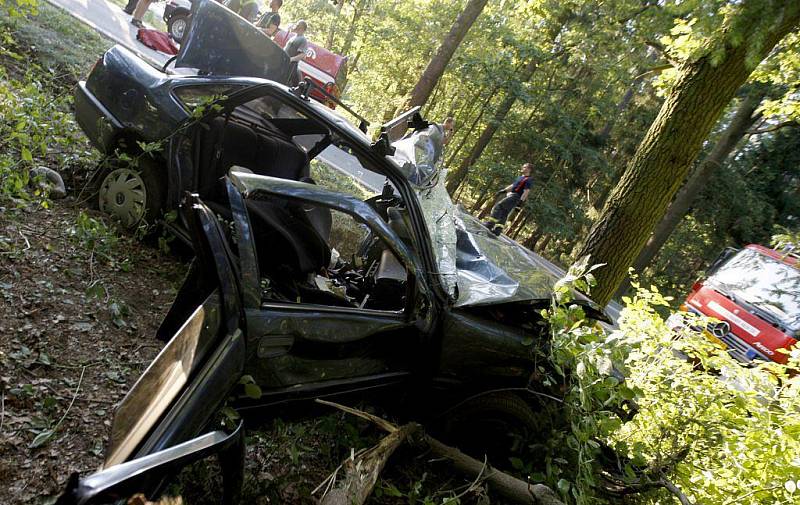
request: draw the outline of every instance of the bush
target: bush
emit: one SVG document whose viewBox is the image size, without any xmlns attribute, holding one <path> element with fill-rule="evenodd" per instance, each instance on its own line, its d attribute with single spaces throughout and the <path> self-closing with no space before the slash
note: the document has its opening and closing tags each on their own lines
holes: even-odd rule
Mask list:
<svg viewBox="0 0 800 505">
<path fill-rule="evenodd" d="M 46 196 L 28 188 L 29 170 L 37 165 L 44 164 L 60 172 L 74 165 L 82 164 L 96 156 L 90 152 L 80 131 L 75 125 L 70 108 L 70 100 L 68 95 L 55 96 L 46 81 L 32 71 L 28 72 L 22 80 L 12 79 L 0 66 L 0 110 L 4 111 L 0 118 L 0 197 L 25 200 Z"/>
<path fill-rule="evenodd" d="M 800 349 L 794 349 L 788 366 L 768 362 L 752 368 L 743 367 L 723 350 L 690 330 L 675 332 L 669 329 L 656 310 L 668 307 L 668 301 L 655 290 L 637 289 L 635 297 L 626 300 L 617 331 L 607 332 L 600 327 L 583 324 L 583 311 L 569 300 L 568 286 L 587 288 L 593 279 L 579 271 L 560 284 L 553 310 L 547 314 L 554 329 L 552 357 L 566 387 L 565 407 L 571 423 L 560 457 L 565 463 L 560 474 L 551 473 L 546 479 L 575 503 L 597 503 L 603 500 L 601 474 L 617 465 L 618 482 L 644 492 L 639 498 L 642 503 L 670 502 L 665 486 L 673 484 L 695 504 L 796 503 L 800 494 L 800 378 L 789 373 L 800 368 Z M 626 375 L 622 384 L 611 373 L 613 366 Z M 610 461 L 607 448 L 613 448 L 619 459 Z M 639 409 L 627 420 L 632 400 Z"/>
</svg>

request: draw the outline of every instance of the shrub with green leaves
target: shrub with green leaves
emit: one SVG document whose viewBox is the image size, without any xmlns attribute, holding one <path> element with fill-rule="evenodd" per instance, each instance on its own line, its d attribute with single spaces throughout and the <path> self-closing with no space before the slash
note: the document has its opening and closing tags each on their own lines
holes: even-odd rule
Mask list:
<svg viewBox="0 0 800 505">
<path fill-rule="evenodd" d="M 95 156 L 89 152 L 84 139 L 74 122 L 70 108 L 70 97 L 66 95 L 55 96 L 47 81 L 36 72 L 30 70 L 20 81 L 11 77 L 0 66 L 0 110 L 5 111 L 0 117 L 0 198 L 8 198 L 28 200 L 45 196 L 37 190 L 28 189 L 29 170 L 38 165 L 46 165 L 60 172 L 74 164 L 81 164 Z"/>
<path fill-rule="evenodd" d="M 618 322 L 620 328 L 611 332 L 585 323 L 583 310 L 572 302 L 568 287 L 589 288 L 593 280 L 585 265 L 579 265 L 557 288 L 553 307 L 548 313 L 553 335 L 552 357 L 566 389 L 565 406 L 570 427 L 556 457 L 568 463 L 544 478 L 570 502 L 579 503 L 617 502 L 600 491 L 610 483 L 628 486 L 643 492 L 638 501 L 645 503 L 670 503 L 676 499 L 668 494 L 682 492 L 692 504 L 750 504 L 797 503 L 800 498 L 800 378 L 790 371 L 800 369 L 800 349 L 793 350 L 788 365 L 765 363 L 752 367 L 742 366 L 724 350 L 690 329 L 672 330 L 659 314 L 670 302 L 655 289 L 647 290 L 636 285 L 637 295 L 624 301 L 626 305 Z M 613 376 L 612 367 L 626 375 L 623 383 Z"/>
</svg>

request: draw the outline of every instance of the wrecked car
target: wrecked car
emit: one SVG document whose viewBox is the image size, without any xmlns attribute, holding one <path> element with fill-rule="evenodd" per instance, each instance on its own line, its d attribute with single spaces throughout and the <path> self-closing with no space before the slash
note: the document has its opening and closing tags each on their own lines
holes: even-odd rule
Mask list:
<svg viewBox="0 0 800 505">
<path fill-rule="evenodd" d="M 392 398 L 396 414 L 445 426 L 462 448 L 498 453 L 509 447 L 514 430 L 535 430 L 537 366 L 532 346 L 545 349 L 549 332 L 538 311 L 549 304 L 555 279 L 526 250 L 507 239 L 496 237 L 449 200 L 436 165 L 442 144 L 437 128 L 415 116 L 412 134 L 395 142 L 375 141 L 325 108 L 276 83 L 267 83 L 228 98 L 222 107 L 193 126 L 202 132 L 232 135 L 267 141 L 272 129 L 288 135 L 296 149 L 277 166 L 264 157 L 260 167 L 224 166 L 214 171 L 203 193 L 184 193 L 179 220 L 193 242 L 196 258 L 157 334 L 167 344 L 116 409 L 103 470 L 85 477 L 72 476 L 61 503 L 105 503 L 140 491 L 154 496 L 182 466 L 216 453 L 222 460 L 225 501 L 234 503 L 242 480 L 243 428 L 225 431 L 215 416 L 225 405 L 246 417 L 268 418 L 283 404 L 301 404 L 315 398 L 361 394 Z M 182 167 L 208 168 L 204 145 L 192 144 L 199 137 L 187 130 L 170 149 Z M 368 174 L 386 180 L 380 191 L 340 184 L 337 177 L 345 172 Z M 242 376 L 249 376 L 261 389 L 257 400 L 235 392 Z M 591 301 L 580 299 L 588 314 L 603 318 Z M 227 160 L 227 152 L 211 159 Z"/>
<path fill-rule="evenodd" d="M 539 311 L 549 305 L 556 278 L 533 254 L 507 238 L 495 236 L 448 198 L 441 171 L 442 131 L 413 111 L 384 126 L 377 142 L 333 110 L 309 98 L 308 86 L 291 89 L 270 79 L 224 79 L 226 85 L 241 83 L 240 89 L 228 89 L 201 114 L 193 114 L 175 91 L 178 79 L 147 73 L 156 80 L 137 88 L 143 101 L 133 109 L 145 117 L 156 96 L 175 104 L 157 113 L 174 116 L 163 123 L 146 124 L 136 131 L 159 143 L 158 161 L 107 168 L 106 210 L 137 222 L 152 212 L 179 211 L 169 226 L 191 243 L 196 257 L 156 335 L 166 344 L 116 409 L 102 470 L 87 476 L 72 475 L 59 503 L 108 503 L 141 492 L 155 497 L 183 466 L 215 454 L 222 463 L 224 502 L 235 503 L 242 483 L 244 440 L 242 423 L 229 430 L 220 422 L 220 412 L 234 410 L 245 419 L 259 421 L 274 415 L 287 405 L 306 405 L 314 398 L 346 397 L 390 398 L 394 414 L 434 425 L 460 448 L 477 453 L 507 454 L 520 431 L 539 429 L 533 412 L 540 403 L 542 353 L 546 353 L 549 331 Z M 122 82 L 121 72 L 145 72 L 139 64 L 111 65 L 112 60 L 132 57 L 117 47 L 105 54 L 106 69 L 94 79 Z M 135 118 L 92 140 L 107 147 L 140 125 Z M 589 299 L 577 297 L 588 316 L 604 320 L 603 314 Z M 242 376 L 259 386 L 257 398 L 239 391 Z M 398 124 L 410 126 L 411 132 L 397 141 L 388 135 Z M 206 86 L 213 77 L 197 76 L 188 80 Z M 129 192 L 144 183 L 145 193 Z"/>
</svg>

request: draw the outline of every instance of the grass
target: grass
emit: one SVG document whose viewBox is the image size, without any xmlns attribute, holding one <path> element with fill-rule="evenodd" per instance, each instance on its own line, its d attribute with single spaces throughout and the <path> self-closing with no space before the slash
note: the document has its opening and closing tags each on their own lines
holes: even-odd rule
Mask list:
<svg viewBox="0 0 800 505">
<path fill-rule="evenodd" d="M 100 55 L 112 45 L 110 41 L 60 9 L 41 2 L 37 14 L 23 17 L 10 17 L 6 7 L 0 7 L 0 32 L 9 37 L 13 36 L 13 43 L 18 48 L 18 52 L 27 53 L 32 57 L 20 62 L 28 66 L 38 64 L 44 71 L 56 76 L 65 74 L 73 80 L 85 75 Z M 0 40 L 0 54 L 12 45 L 10 40 Z"/>
</svg>

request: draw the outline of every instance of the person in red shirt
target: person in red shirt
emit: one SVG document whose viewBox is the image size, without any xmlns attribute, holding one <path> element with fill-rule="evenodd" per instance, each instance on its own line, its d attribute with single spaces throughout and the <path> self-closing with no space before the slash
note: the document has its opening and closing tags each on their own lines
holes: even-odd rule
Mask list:
<svg viewBox="0 0 800 505">
<path fill-rule="evenodd" d="M 498 191 L 498 195 L 505 193 L 507 195 L 492 208 L 491 215 L 484 224 L 490 231 L 499 236 L 503 230 L 507 219 L 512 210 L 527 199 L 532 185 L 531 174 L 533 166 L 530 162 L 522 165 L 521 174 L 512 184 Z"/>
</svg>

